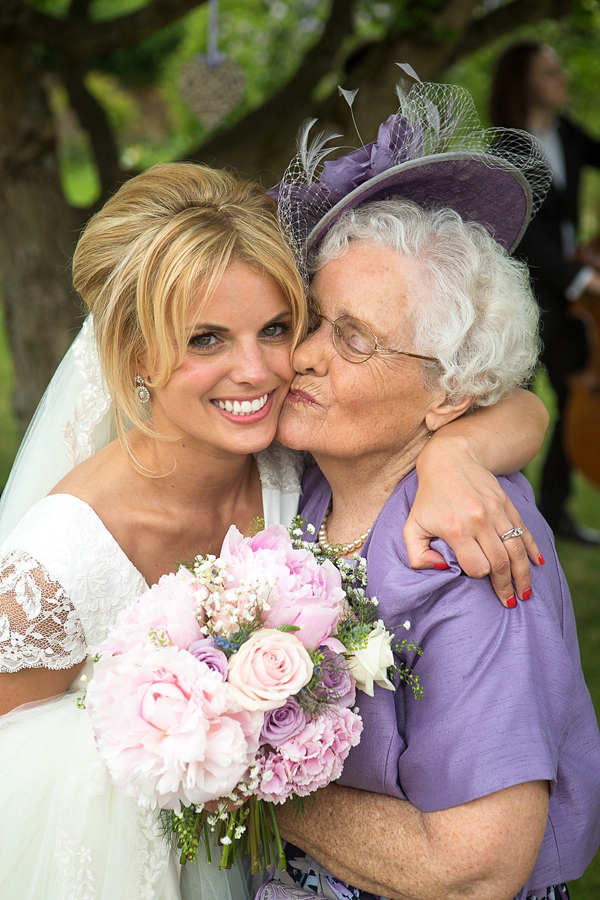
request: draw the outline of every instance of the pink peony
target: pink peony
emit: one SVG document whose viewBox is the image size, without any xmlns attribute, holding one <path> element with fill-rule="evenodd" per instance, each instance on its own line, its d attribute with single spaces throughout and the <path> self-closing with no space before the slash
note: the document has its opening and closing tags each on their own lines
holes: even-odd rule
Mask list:
<svg viewBox="0 0 600 900">
<path fill-rule="evenodd" d="M 271 710 L 284 705 L 290 695 L 294 695 L 311 680 L 313 672 L 313 662 L 301 642 L 292 634 L 272 629 L 262 628 L 252 634 L 244 644 L 229 658 L 228 684 L 231 695 L 240 706 L 250 710 Z"/>
<path fill-rule="evenodd" d="M 257 794 L 260 798 L 275 803 L 283 803 L 293 795 L 305 796 L 327 785 L 340 777 L 344 762 L 351 748 L 359 743 L 362 730 L 362 719 L 347 708 L 338 708 L 334 711 L 330 710 L 316 719 L 308 722 L 302 732 L 279 746 L 275 753 L 264 749 L 259 757 L 259 786 Z"/>
<path fill-rule="evenodd" d="M 193 577 L 189 571 L 182 568 L 176 574 L 172 573 L 162 576 L 156 584 L 146 591 L 120 615 L 108 638 L 93 650 L 103 656 L 127 652 L 138 643 L 153 644 L 151 634 L 164 635 L 164 642 L 172 644 L 181 649 L 186 649 L 191 643 L 204 637 L 196 614 L 198 602 L 198 588 L 192 581 Z"/>
<path fill-rule="evenodd" d="M 287 530 L 283 526 L 273 525 L 250 538 L 244 538 L 233 526 L 226 536 L 220 556 L 226 562 L 234 579 L 231 588 L 256 578 L 258 573 L 271 588 L 262 592 L 270 606 L 261 617 L 266 626 L 274 628 L 284 624 L 297 626 L 299 630 L 295 633 L 304 646 L 310 649 L 318 648 L 335 630 L 338 622 L 345 609 L 345 594 L 341 586 L 341 575 L 329 560 L 319 564 L 310 550 L 294 548 Z"/>
<path fill-rule="evenodd" d="M 201 804 L 228 794 L 243 776 L 256 755 L 263 718 L 262 713 L 248 712 L 232 701 L 222 677 L 192 655 L 173 646 L 157 649 L 151 646 L 138 645 L 127 653 L 100 659 L 88 690 L 87 706 L 99 751 L 117 788 L 146 807 L 179 810 L 180 805 Z"/>
</svg>

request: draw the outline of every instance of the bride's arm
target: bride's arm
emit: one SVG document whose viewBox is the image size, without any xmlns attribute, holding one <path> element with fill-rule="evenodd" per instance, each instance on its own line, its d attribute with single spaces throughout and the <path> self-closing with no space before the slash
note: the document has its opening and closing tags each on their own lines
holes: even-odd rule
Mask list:
<svg viewBox="0 0 600 900">
<path fill-rule="evenodd" d="M 414 568 L 430 568 L 443 563 L 441 556 L 429 548 L 430 537 L 439 536 L 451 546 L 463 570 L 472 577 L 490 575 L 495 591 L 505 606 L 514 604 L 515 587 L 518 598 L 527 599 L 530 582 L 528 556 L 535 565 L 540 563 L 539 548 L 494 476 L 514 472 L 530 461 L 540 449 L 548 424 L 548 414 L 542 401 L 529 391 L 517 390 L 494 406 L 483 408 L 462 416 L 442 428 L 430 439 L 417 461 L 419 489 L 404 531 L 409 561 Z M 517 524 L 524 529 L 523 537 L 501 542 L 499 536 Z"/>
<path fill-rule="evenodd" d="M 83 661 L 67 669 L 51 670 L 45 668 L 23 669 L 17 672 L 0 672 L 0 716 L 24 704 L 47 699 L 62 693 L 71 685 L 84 665 Z"/>
<path fill-rule="evenodd" d="M 42 564 L 23 549 L 13 549 L 0 559 L 0 716 L 23 704 L 44 700 L 62 693 L 71 685 L 85 664 L 86 648 L 83 625 L 63 586 L 51 577 Z M 53 668 L 47 668 L 50 661 Z"/>
</svg>

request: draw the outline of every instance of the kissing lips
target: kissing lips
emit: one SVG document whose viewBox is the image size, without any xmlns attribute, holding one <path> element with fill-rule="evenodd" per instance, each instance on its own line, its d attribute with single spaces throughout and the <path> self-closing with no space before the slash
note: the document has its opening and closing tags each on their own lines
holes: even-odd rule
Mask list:
<svg viewBox="0 0 600 900">
<path fill-rule="evenodd" d="M 298 389 L 290 388 L 285 401 L 294 404 L 318 405 L 314 398 L 308 393 Z"/>
</svg>

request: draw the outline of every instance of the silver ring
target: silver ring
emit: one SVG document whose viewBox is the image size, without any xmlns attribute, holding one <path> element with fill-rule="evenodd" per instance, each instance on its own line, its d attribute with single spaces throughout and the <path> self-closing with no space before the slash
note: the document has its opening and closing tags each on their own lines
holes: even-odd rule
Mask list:
<svg viewBox="0 0 600 900">
<path fill-rule="evenodd" d="M 500 541 L 504 542 L 510 539 L 520 537 L 523 533 L 523 529 L 518 526 L 515 526 L 505 533 L 500 536 Z"/>
</svg>

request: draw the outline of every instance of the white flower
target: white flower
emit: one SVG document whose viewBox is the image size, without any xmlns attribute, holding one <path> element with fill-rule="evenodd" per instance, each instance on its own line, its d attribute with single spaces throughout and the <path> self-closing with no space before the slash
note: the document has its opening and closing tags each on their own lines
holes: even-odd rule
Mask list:
<svg viewBox="0 0 600 900">
<path fill-rule="evenodd" d="M 394 690 L 394 686 L 387 677 L 387 670 L 394 662 L 391 646 L 392 635 L 385 629 L 383 621 L 379 620 L 375 624 L 368 638 L 367 647 L 353 651 L 349 654 L 348 661 L 349 668 L 358 688 L 373 697 L 374 692 L 374 683 L 385 689 Z"/>
</svg>

